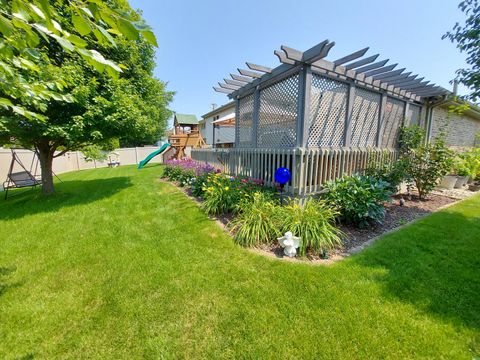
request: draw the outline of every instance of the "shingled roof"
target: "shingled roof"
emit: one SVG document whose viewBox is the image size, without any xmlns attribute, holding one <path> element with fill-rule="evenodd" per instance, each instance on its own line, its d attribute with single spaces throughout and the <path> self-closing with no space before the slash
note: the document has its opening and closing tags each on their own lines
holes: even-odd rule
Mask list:
<svg viewBox="0 0 480 360">
<path fill-rule="evenodd" d="M 195 115 L 191 114 L 175 114 L 174 118 L 174 122 L 175 124 L 184 125 L 198 125 L 198 121 Z"/>
</svg>

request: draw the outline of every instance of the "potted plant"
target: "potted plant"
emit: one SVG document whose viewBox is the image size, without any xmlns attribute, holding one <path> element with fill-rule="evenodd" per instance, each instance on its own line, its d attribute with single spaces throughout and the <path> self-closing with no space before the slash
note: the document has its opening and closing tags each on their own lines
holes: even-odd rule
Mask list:
<svg viewBox="0 0 480 360">
<path fill-rule="evenodd" d="M 456 175 L 456 181 L 454 187 L 454 188 L 459 189 L 466 185 L 470 177 L 470 173 L 469 169 L 466 164 L 466 161 L 462 153 L 456 156 L 454 168 Z"/>
</svg>

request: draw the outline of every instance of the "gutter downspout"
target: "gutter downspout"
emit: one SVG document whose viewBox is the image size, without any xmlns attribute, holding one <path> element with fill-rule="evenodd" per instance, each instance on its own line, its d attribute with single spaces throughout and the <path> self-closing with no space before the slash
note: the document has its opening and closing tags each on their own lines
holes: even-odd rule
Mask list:
<svg viewBox="0 0 480 360">
<path fill-rule="evenodd" d="M 440 100 L 436 102 L 430 104 L 432 105 L 427 106 L 427 110 L 426 117 L 427 125 L 426 142 L 430 142 L 431 140 L 432 133 L 433 113 L 434 108 L 439 106 L 447 102 L 447 100 L 445 96 Z"/>
</svg>

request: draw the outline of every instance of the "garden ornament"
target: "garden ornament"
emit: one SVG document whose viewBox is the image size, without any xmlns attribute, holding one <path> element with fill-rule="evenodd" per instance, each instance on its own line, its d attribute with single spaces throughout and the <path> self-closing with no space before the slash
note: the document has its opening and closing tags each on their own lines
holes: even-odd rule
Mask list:
<svg viewBox="0 0 480 360">
<path fill-rule="evenodd" d="M 300 238 L 295 236 L 294 237 L 291 231 L 285 233 L 283 237 L 277 238 L 277 239 L 282 247 L 284 247 L 284 254 L 290 257 L 294 257 L 297 253 L 296 249 L 299 247 L 300 243 Z"/>
<path fill-rule="evenodd" d="M 276 171 L 274 175 L 274 178 L 276 182 L 280 185 L 279 192 L 280 190 L 280 195 L 281 205 L 283 205 L 283 192 L 285 185 L 289 182 L 291 178 L 291 174 L 289 170 L 287 168 L 281 167 L 276 170 Z"/>
</svg>

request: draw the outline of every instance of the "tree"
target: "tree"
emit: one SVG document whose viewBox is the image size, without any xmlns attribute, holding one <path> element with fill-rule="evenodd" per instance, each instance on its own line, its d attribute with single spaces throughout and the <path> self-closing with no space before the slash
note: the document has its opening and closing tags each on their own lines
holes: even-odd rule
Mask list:
<svg viewBox="0 0 480 360">
<path fill-rule="evenodd" d="M 463 25 L 456 23 L 452 30 L 443 35 L 443 39 L 447 38 L 456 45 L 459 50 L 467 54 L 466 62 L 471 67 L 457 70 L 457 77 L 458 81 L 467 87 L 472 92 L 466 98 L 477 103 L 480 96 L 480 5 L 478 0 L 466 0 L 459 3 L 459 9 L 468 17 Z"/>
<path fill-rule="evenodd" d="M 125 141 L 146 138 L 161 134 L 164 130 L 170 113 L 166 107 L 174 94 L 165 90 L 166 85 L 153 77 L 154 61 L 154 51 L 148 36 L 139 36 L 141 31 L 125 36 L 109 27 L 109 29 L 118 35 L 114 42 L 112 37 L 105 37 L 101 42 L 94 29 L 90 34 L 83 31 L 85 46 L 108 58 L 108 62 L 122 70 L 120 75 L 91 62 L 77 51 L 66 51 L 61 43 L 41 39 L 36 49 L 39 56 L 38 67 L 34 72 L 25 72 L 21 74 L 28 83 L 44 84 L 47 88 L 50 84 L 61 84 L 61 88 L 57 86 L 51 97 L 43 99 L 40 106 L 22 98 L 16 99 L 21 105 L 22 112 L 13 111 L 9 106 L 0 113 L 0 141 L 14 141 L 23 146 L 35 149 L 38 153 L 42 172 L 42 187 L 44 194 L 54 193 L 52 170 L 53 158 L 71 150 L 79 150 L 86 146 L 102 146 L 114 139 Z M 73 17 L 69 17 L 71 10 L 58 4 L 63 2 L 55 2 L 52 8 L 59 17 L 58 25 L 67 33 L 71 34 L 78 31 Z M 144 24 L 139 15 L 135 12 L 123 1 L 117 0 L 108 2 L 112 12 L 121 14 L 135 24 Z M 43 113 L 33 116 L 39 108 Z M 97 1 L 89 1 L 90 5 Z M 99 20 L 104 23 L 103 17 Z"/>
</svg>

